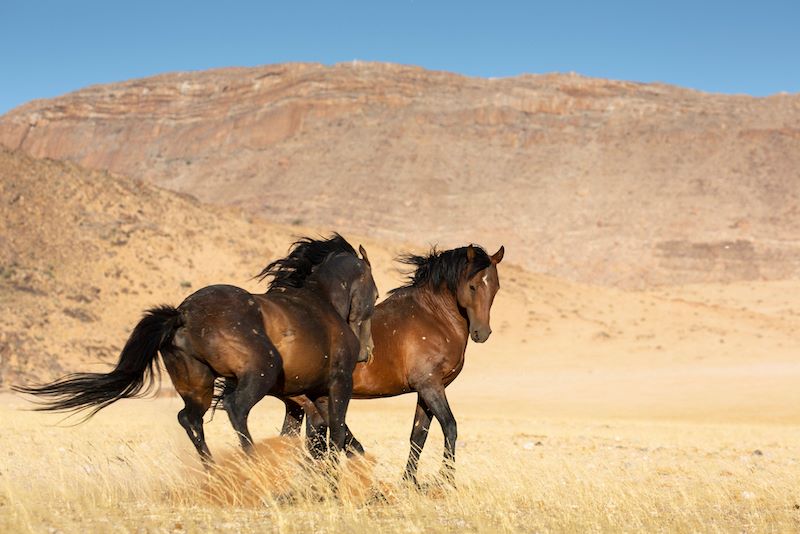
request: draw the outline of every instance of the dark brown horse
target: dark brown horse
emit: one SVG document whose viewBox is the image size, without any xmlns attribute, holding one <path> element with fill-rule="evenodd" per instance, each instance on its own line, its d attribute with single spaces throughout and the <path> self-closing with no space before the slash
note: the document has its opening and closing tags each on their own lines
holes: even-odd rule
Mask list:
<svg viewBox="0 0 800 534">
<path fill-rule="evenodd" d="M 457 427 L 444 390 L 459 374 L 463 366 L 468 337 L 479 343 L 485 342 L 491 333 L 490 310 L 499 286 L 497 266 L 505 255 L 503 246 L 491 257 L 481 247 L 471 246 L 441 252 L 433 251 L 427 256 L 406 255 L 400 261 L 415 267 L 408 284 L 391 291 L 391 296 L 377 306 L 372 321 L 372 331 L 375 344 L 374 355 L 368 362 L 357 365 L 353 377 L 354 382 L 353 397 L 363 399 L 393 396 L 415 391 L 418 395 L 416 412 L 410 438 L 411 448 L 404 478 L 416 484 L 418 460 L 427 437 L 432 416 L 439 421 L 446 439 L 442 476 L 453 483 Z M 304 397 L 285 398 L 286 410 L 283 433 L 290 434 L 299 433 L 304 412 L 309 415 L 309 437 L 312 443 L 314 435 L 324 431 L 324 399 L 314 401 Z M 348 430 L 348 447 L 363 453 L 361 446 Z"/>
<path fill-rule="evenodd" d="M 208 286 L 189 296 L 178 308 L 164 306 L 149 310 L 134 330 L 123 349 L 115 369 L 106 374 L 87 373 L 71 375 L 49 384 L 31 387 L 16 387 L 17 391 L 43 396 L 47 399 L 39 409 L 62 411 L 91 410 L 88 417 L 121 398 L 143 396 L 155 384 L 159 351 L 175 388 L 186 404 L 177 416 L 204 461 L 212 459 L 203 432 L 203 417 L 212 403 L 215 377 L 227 378 L 223 401 L 244 450 L 252 450 L 252 439 L 246 423 L 251 408 L 267 394 L 282 397 L 302 394 L 311 399 L 330 398 L 331 448 L 342 449 L 345 441 L 344 419 L 352 391 L 352 372 L 358 359 L 366 360 L 372 347 L 370 324 L 377 293 L 366 252 L 360 246 L 361 260 L 350 244 L 337 234 L 327 240 L 302 239 L 296 242 L 287 257 L 271 263 L 260 274 L 260 278 L 273 277 L 266 293 L 258 296 L 229 285 Z"/>
</svg>

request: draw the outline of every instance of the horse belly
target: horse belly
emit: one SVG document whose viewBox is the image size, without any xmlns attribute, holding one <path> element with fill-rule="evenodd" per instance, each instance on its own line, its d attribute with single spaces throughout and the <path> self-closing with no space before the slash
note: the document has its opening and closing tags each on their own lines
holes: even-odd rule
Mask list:
<svg viewBox="0 0 800 534">
<path fill-rule="evenodd" d="M 381 357 L 381 353 L 376 350 L 373 361 L 356 364 L 353 375 L 353 397 L 362 399 L 394 396 L 403 394 L 411 391 L 399 367 L 391 364 L 388 358 Z"/>
</svg>

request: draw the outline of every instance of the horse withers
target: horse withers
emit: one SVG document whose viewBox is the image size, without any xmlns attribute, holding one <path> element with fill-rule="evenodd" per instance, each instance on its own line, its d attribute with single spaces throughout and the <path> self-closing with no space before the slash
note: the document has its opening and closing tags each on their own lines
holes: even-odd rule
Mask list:
<svg viewBox="0 0 800 534">
<path fill-rule="evenodd" d="M 331 448 L 341 450 L 345 440 L 345 415 L 352 391 L 352 373 L 358 360 L 367 360 L 372 346 L 370 319 L 378 295 L 366 251 L 360 246 L 361 258 L 346 240 L 336 233 L 329 239 L 304 238 L 294 243 L 288 256 L 270 263 L 259 275 L 272 278 L 266 293 L 258 295 L 230 285 L 212 285 L 196 291 L 177 307 L 163 306 L 149 310 L 133 330 L 114 369 L 108 373 L 82 373 L 69 375 L 50 384 L 13 388 L 17 391 L 45 397 L 39 410 L 70 411 L 90 410 L 88 417 L 119 399 L 144 396 L 157 382 L 159 352 L 175 388 L 186 404 L 177 416 L 204 462 L 212 459 L 204 437 L 203 417 L 212 403 L 215 378 L 227 378 L 223 401 L 243 448 L 250 453 L 253 443 L 246 421 L 251 408 L 267 394 L 282 397 L 302 394 L 313 400 L 330 398 L 327 416 L 331 421 Z"/>
<path fill-rule="evenodd" d="M 482 343 L 491 335 L 490 312 L 493 301 L 500 286 L 497 266 L 503 259 L 504 247 L 490 256 L 480 247 L 471 245 L 441 252 L 434 250 L 426 256 L 410 255 L 399 258 L 402 262 L 413 267 L 407 284 L 391 291 L 388 298 L 376 306 L 372 322 L 372 332 L 375 344 L 374 354 L 370 361 L 356 365 L 353 377 L 353 398 L 364 399 L 393 396 L 417 391 L 417 406 L 410 438 L 411 448 L 404 474 L 405 479 L 416 484 L 418 462 L 433 416 L 438 420 L 444 433 L 445 447 L 442 475 L 446 481 L 453 483 L 457 432 L 457 425 L 444 390 L 462 371 L 468 339 Z M 309 438 L 325 430 L 324 402 L 301 397 L 285 398 L 286 414 L 282 433 L 299 434 L 304 412 L 309 415 Z M 360 452 L 364 449 L 347 429 L 348 448 Z"/>
</svg>

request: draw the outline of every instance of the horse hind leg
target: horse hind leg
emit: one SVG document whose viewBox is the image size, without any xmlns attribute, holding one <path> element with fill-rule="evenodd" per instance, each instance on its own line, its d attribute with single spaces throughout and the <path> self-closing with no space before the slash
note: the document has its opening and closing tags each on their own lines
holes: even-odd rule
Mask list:
<svg viewBox="0 0 800 534">
<path fill-rule="evenodd" d="M 309 452 L 314 459 L 322 459 L 328 452 L 327 434 L 328 430 L 328 397 L 319 397 L 312 402 L 306 409 L 307 420 L 306 429 L 306 445 Z"/>
<path fill-rule="evenodd" d="M 281 428 L 281 436 L 300 436 L 300 430 L 303 426 L 303 419 L 306 409 L 299 401 L 303 399 L 310 404 L 312 403 L 305 397 L 291 397 L 293 398 L 281 399 L 286 407 L 286 414 L 283 419 L 283 428 Z"/>
<path fill-rule="evenodd" d="M 330 446 L 333 451 L 341 451 L 345 449 L 347 431 L 346 430 L 345 419 L 347 410 L 352 394 L 353 385 L 351 372 L 347 373 L 336 373 L 331 382 L 329 389 L 328 415 L 329 419 Z"/>
<path fill-rule="evenodd" d="M 164 354 L 164 362 L 176 390 L 184 401 L 185 406 L 178 414 L 178 421 L 184 429 L 198 452 L 205 465 L 213 461 L 204 436 L 203 417 L 210 407 L 212 402 L 214 387 L 214 374 L 208 366 L 180 351 Z"/>
<path fill-rule="evenodd" d="M 412 430 L 410 437 L 410 451 L 408 460 L 403 477 L 404 480 L 418 486 L 417 477 L 417 472 L 419 459 L 427 438 L 432 417 L 432 413 L 420 395 L 418 395 L 417 405 Z"/>
<path fill-rule="evenodd" d="M 203 462 L 208 463 L 212 461 L 212 457 L 204 437 L 203 420 L 203 416 L 209 407 L 198 403 L 194 399 L 188 398 L 184 398 L 185 404 L 185 408 L 180 411 L 178 415 L 178 421 L 184 429 L 197 450 Z"/>
<path fill-rule="evenodd" d="M 223 403 L 232 425 L 238 436 L 243 449 L 247 454 L 252 454 L 254 443 L 248 427 L 247 420 L 251 410 L 272 388 L 277 378 L 277 371 L 275 366 L 259 371 L 250 371 L 239 377 L 236 388 L 224 397 Z"/>
</svg>

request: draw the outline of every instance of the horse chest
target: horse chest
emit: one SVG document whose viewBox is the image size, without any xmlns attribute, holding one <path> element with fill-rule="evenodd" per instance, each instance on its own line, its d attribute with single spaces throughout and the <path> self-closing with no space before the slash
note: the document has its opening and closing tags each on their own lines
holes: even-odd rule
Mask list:
<svg viewBox="0 0 800 534">
<path fill-rule="evenodd" d="M 446 386 L 456 378 L 463 368 L 465 359 L 463 352 L 460 355 L 454 358 L 445 360 L 443 371 L 443 382 Z"/>
</svg>

